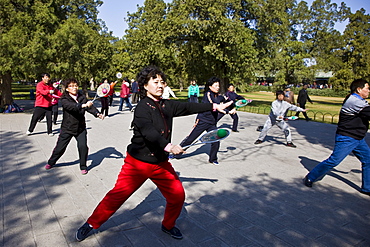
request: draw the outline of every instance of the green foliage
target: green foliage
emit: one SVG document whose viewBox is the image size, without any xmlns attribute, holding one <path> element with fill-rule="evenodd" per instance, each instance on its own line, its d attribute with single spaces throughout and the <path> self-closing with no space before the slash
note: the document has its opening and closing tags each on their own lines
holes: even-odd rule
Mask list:
<svg viewBox="0 0 370 247">
<path fill-rule="evenodd" d="M 230 0 L 174 0 L 170 3 L 166 3 L 162 0 L 147 0 L 135 12 L 128 15 L 129 28 L 122 39 L 115 38 L 108 31 L 103 20 L 97 19 L 98 7 L 104 3 L 100 0 L 50 0 L 20 1 L 0 0 L 0 79 L 5 83 L 0 83 L 1 104 L 11 101 L 11 82 L 19 80 L 35 81 L 44 72 L 48 72 L 54 77 L 62 78 L 75 77 L 85 84 L 93 77 L 99 82 L 104 76 L 114 81 L 116 72 L 121 72 L 124 77 L 133 78 L 143 67 L 151 64 L 161 67 L 168 76 L 169 86 L 176 88 L 186 88 L 192 79 L 203 85 L 212 75 L 221 78 L 221 90 L 225 91 L 227 83 L 232 83 L 241 91 L 266 90 L 266 87 L 252 86 L 259 79 L 274 78 L 274 85 L 270 90 L 280 89 L 290 84 L 312 83 L 315 79 L 315 73 L 319 71 L 332 71 L 335 75 L 329 79 L 335 90 L 329 92 L 346 91 L 353 79 L 360 78 L 370 79 L 370 16 L 362 9 L 353 14 L 344 3 L 338 5 L 328 0 L 315 0 L 310 7 L 305 1 L 285 0 L 280 1 L 268 0 L 252 0 L 248 1 Z M 334 28 L 335 22 L 350 20 L 343 35 Z"/>
</svg>

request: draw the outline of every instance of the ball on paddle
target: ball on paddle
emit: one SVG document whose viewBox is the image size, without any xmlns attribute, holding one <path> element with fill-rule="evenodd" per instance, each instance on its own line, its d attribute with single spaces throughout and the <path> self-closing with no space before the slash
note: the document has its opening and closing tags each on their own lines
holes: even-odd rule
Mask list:
<svg viewBox="0 0 370 247">
<path fill-rule="evenodd" d="M 102 91 L 103 94 L 105 94 L 109 91 L 107 89 L 103 88 Z"/>
<path fill-rule="evenodd" d="M 228 135 L 228 131 L 224 129 L 219 129 L 217 132 L 218 139 L 219 138 L 223 138 Z"/>
<path fill-rule="evenodd" d="M 247 103 L 247 102 L 244 98 L 242 101 L 243 104 Z"/>
</svg>

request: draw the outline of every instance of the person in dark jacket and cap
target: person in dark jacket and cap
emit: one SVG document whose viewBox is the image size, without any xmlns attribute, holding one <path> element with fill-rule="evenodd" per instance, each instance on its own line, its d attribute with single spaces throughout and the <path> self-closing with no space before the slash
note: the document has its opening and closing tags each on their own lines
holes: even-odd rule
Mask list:
<svg viewBox="0 0 370 247">
<path fill-rule="evenodd" d="M 104 116 L 94 107 L 92 102 L 87 100 L 84 94 L 80 93 L 78 89 L 79 85 L 77 79 L 69 79 L 64 83 L 65 91 L 60 99 L 63 109 L 63 118 L 61 126 L 61 131 L 57 143 L 47 164 L 45 167 L 46 170 L 53 168 L 57 161 L 64 153 L 72 137 L 76 138 L 79 153 L 81 173 L 84 175 L 88 173 L 87 166 L 86 166 L 88 154 L 87 138 L 87 134 L 85 116 L 86 111 L 97 117 L 104 119 Z"/>
</svg>

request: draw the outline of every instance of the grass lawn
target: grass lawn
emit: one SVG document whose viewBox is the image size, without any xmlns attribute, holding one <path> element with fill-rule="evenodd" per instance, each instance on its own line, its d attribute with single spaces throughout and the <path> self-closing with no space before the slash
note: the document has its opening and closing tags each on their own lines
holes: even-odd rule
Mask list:
<svg viewBox="0 0 370 247">
<path fill-rule="evenodd" d="M 338 97 L 309 96 L 313 102 L 313 105 L 307 102 L 306 106 L 309 110 L 307 113 L 309 117 L 316 121 L 331 123 L 337 123 L 339 119 L 339 112 L 344 98 Z M 268 114 L 270 111 L 271 104 L 275 99 L 275 93 L 269 92 L 252 92 L 250 93 L 241 93 L 239 94 L 248 99 L 252 99 L 253 102 L 238 110 L 249 112 L 264 114 Z M 175 94 L 181 100 L 187 100 L 187 91 L 185 90 L 181 92 L 178 90 L 174 89 Z M 291 112 L 287 115 L 294 115 L 296 112 Z M 297 95 L 295 95 L 295 100 L 297 100 Z M 302 113 L 300 116 L 303 117 Z"/>
</svg>

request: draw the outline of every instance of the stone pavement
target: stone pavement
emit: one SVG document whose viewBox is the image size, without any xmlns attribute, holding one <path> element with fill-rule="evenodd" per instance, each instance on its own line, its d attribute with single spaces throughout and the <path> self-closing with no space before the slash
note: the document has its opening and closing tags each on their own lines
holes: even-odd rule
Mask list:
<svg viewBox="0 0 370 247">
<path fill-rule="evenodd" d="M 25 136 L 31 117 L 32 109 L 24 113 L 0 114 L 0 165 L 1 169 L 0 246 L 8 247 L 23 246 L 141 246 L 304 246 L 370 246 L 370 197 L 359 193 L 361 182 L 361 163 L 353 156 L 349 156 L 320 182 L 309 188 L 302 185 L 302 179 L 316 164 L 329 156 L 334 144 L 335 125 L 300 120 L 289 122 L 297 148 L 286 147 L 284 135 L 277 127 L 273 127 L 265 141 L 259 145 L 253 145 L 258 136 L 257 126 L 263 124 L 266 119 L 265 115 L 240 112 L 239 133 L 234 133 L 222 142 L 219 154 L 219 167 L 207 163 L 209 146 L 198 145 L 190 148 L 183 158 L 171 161 L 182 181 L 186 192 L 186 201 L 177 223 L 184 236 L 184 240 L 176 240 L 159 230 L 166 201 L 150 180 L 145 183 L 100 229 L 96 230 L 83 242 L 76 242 L 74 233 L 85 221 L 97 204 L 114 184 L 121 167 L 127 146 L 132 134 L 129 130 L 132 115 L 129 111 L 117 112 L 118 99 L 114 99 L 115 106 L 110 109 L 111 117 L 102 121 L 87 114 L 89 157 L 89 173 L 84 176 L 80 174 L 75 140 L 71 141 L 66 153 L 52 170 L 46 171 L 44 167 L 56 143 L 58 136 L 50 137 L 46 134 L 46 123 L 42 122 L 37 125 L 33 135 Z M 195 119 L 195 115 L 175 119 L 173 142 L 178 143 L 189 133 Z M 226 115 L 219 123 L 221 127 L 230 127 L 232 119 Z M 31 101 L 19 101 L 19 105 L 30 109 Z M 62 116 L 59 114 L 59 125 L 54 126 L 54 132 L 58 134 Z"/>
</svg>

